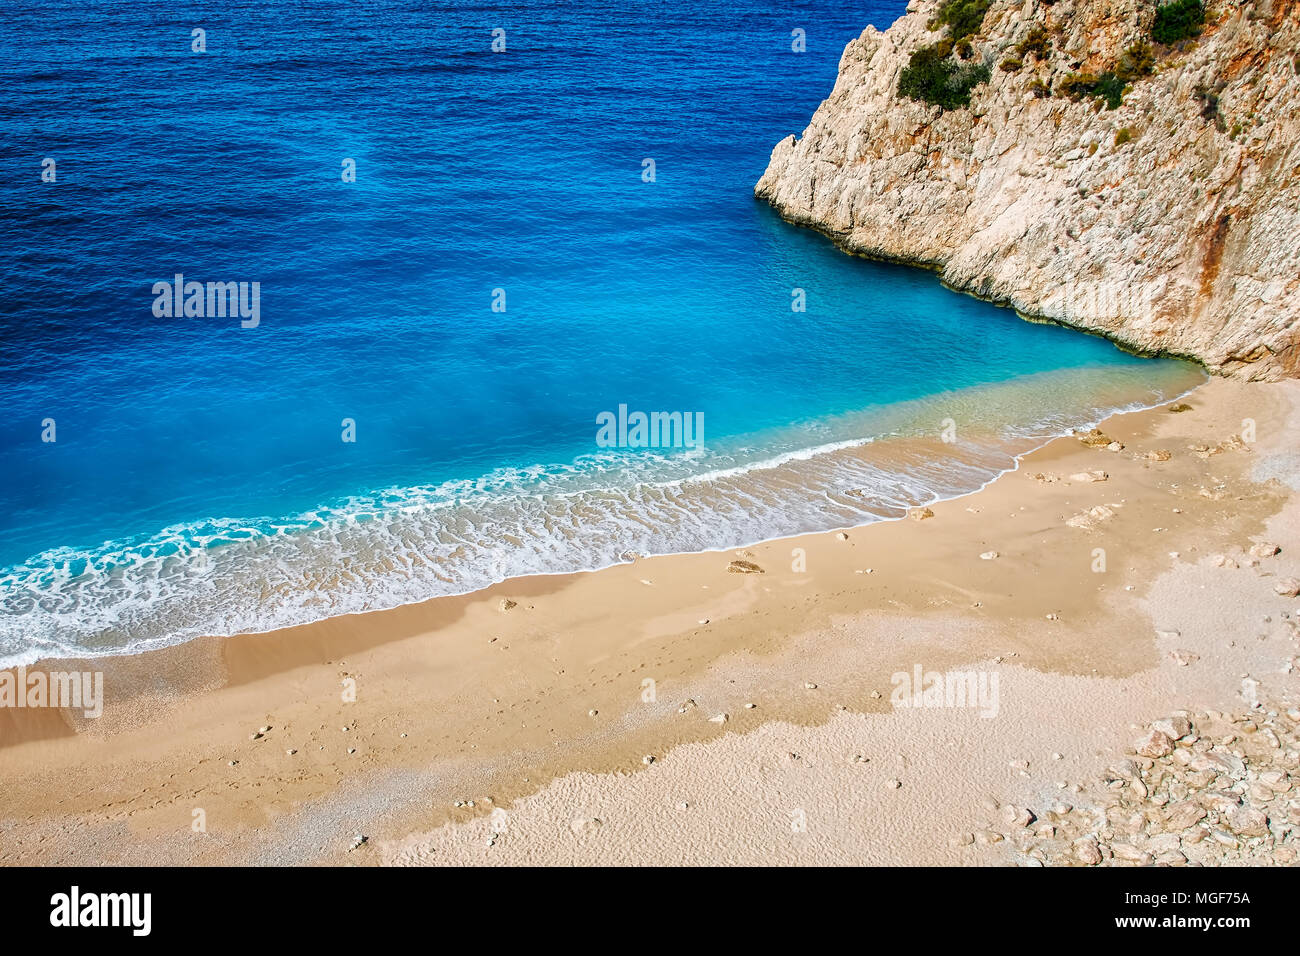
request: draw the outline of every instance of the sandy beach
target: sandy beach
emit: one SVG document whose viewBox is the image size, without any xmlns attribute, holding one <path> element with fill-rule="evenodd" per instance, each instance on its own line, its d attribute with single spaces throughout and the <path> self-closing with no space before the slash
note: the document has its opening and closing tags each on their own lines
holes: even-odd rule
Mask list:
<svg viewBox="0 0 1300 956">
<path fill-rule="evenodd" d="M 474 594 L 257 635 L 205 639 L 132 657 L 42 663 L 41 668 L 103 670 L 106 699 L 100 719 L 52 709 L 0 711 L 0 859 L 3 863 L 538 864 L 1013 864 L 1043 861 L 1038 824 L 1086 805 L 1152 722 L 1185 711 L 1199 724 L 1263 714 L 1242 732 L 1278 734 L 1277 761 L 1294 760 L 1298 601 L 1281 582 L 1300 573 L 1300 511 L 1294 499 L 1298 386 L 1212 380 L 1175 405 L 1115 416 L 1099 426 L 1110 444 L 1060 437 L 984 489 L 900 520 L 764 543 L 743 550 L 644 558 L 599 572 L 515 579 Z M 980 674 L 997 695 L 983 706 L 895 707 L 896 673 Z M 1257 861 L 1288 862 L 1276 832 Z M 1019 808 L 1029 808 L 1036 826 L 1018 825 Z"/>
</svg>

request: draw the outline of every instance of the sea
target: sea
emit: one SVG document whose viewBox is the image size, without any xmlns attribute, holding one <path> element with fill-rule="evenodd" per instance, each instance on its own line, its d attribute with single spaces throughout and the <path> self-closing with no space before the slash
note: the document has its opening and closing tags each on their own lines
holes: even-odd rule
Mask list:
<svg viewBox="0 0 1300 956">
<path fill-rule="evenodd" d="M 1099 337 L 1044 323 L 945 288 L 933 272 L 846 255 L 821 234 L 785 223 L 752 193 L 777 141 L 802 131 L 833 85 L 843 47 L 870 25 L 883 29 L 904 12 L 904 0 L 496 3 L 393 0 L 306 3 L 5 0 L 0 34 L 0 664 L 140 652 L 197 637 L 255 632 L 472 591 L 517 575 L 597 569 L 645 555 L 740 547 L 761 540 L 898 518 L 911 507 L 973 491 L 1015 466 L 1016 455 L 1115 412 L 1170 400 L 1204 380 L 1196 366 L 1129 355 Z"/>
</svg>

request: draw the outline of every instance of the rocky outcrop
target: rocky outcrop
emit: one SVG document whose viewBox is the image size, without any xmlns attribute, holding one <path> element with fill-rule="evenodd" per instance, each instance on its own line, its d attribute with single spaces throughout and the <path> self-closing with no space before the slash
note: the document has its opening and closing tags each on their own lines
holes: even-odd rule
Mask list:
<svg viewBox="0 0 1300 956">
<path fill-rule="evenodd" d="M 899 76 L 913 52 L 943 36 L 929 27 L 940 0 L 912 0 L 906 15 L 883 33 L 869 27 L 844 50 L 834 88 L 801 137 L 779 142 L 755 191 L 790 221 L 819 228 L 850 252 L 936 267 L 949 285 L 1041 317 L 1101 333 L 1136 351 L 1194 357 L 1216 372 L 1259 380 L 1300 375 L 1300 4 L 1293 0 L 1211 0 L 1201 36 L 1172 46 L 1153 45 L 1155 73 L 1133 81 L 1116 110 L 1094 97 L 1064 97 L 1069 77 L 1111 69 L 1137 40 L 1150 37 L 1154 0 L 994 0 L 967 52 L 969 61 L 989 64 L 990 79 L 974 89 L 969 108 L 946 110 L 898 95 Z M 1016 50 L 1036 27 L 1047 33 L 1041 57 Z"/>
</svg>

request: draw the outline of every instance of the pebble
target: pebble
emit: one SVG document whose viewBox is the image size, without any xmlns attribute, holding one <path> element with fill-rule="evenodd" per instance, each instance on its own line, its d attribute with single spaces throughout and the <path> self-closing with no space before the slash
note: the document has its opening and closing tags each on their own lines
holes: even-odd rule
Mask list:
<svg viewBox="0 0 1300 956">
<path fill-rule="evenodd" d="M 902 784 L 900 780 L 894 779 L 888 779 L 885 784 L 886 788 L 891 789 L 897 789 L 901 788 Z"/>
<path fill-rule="evenodd" d="M 653 755 L 645 755 L 642 759 L 642 763 L 646 765 L 654 764 L 655 758 Z"/>
<path fill-rule="evenodd" d="M 1080 862 L 1086 865 L 1096 865 L 1101 863 L 1103 858 L 1096 840 L 1092 838 L 1086 838 L 1076 842 L 1073 847 L 1075 858 Z"/>
<path fill-rule="evenodd" d="M 723 724 L 729 719 L 729 715 L 725 713 L 719 713 L 709 718 L 709 721 L 719 724 Z"/>
<path fill-rule="evenodd" d="M 995 559 L 999 557 L 999 553 L 996 551 L 988 551 L 980 554 L 980 558 L 984 560 L 991 560 Z"/>
<path fill-rule="evenodd" d="M 1153 758 L 1165 756 L 1173 751 L 1173 742 L 1168 734 L 1153 728 L 1149 733 L 1135 742 L 1134 749 L 1140 755 Z"/>
</svg>

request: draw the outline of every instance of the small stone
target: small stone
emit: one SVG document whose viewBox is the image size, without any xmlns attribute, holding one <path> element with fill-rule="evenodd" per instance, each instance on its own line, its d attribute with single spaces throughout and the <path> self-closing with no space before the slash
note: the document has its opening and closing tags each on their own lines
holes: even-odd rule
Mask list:
<svg viewBox="0 0 1300 956">
<path fill-rule="evenodd" d="M 809 681 L 804 684 L 805 689 L 817 689 L 817 684 L 813 682 Z"/>
<path fill-rule="evenodd" d="M 999 557 L 999 553 L 996 551 L 988 551 L 980 554 L 980 558 L 984 560 L 993 560 Z"/>
<path fill-rule="evenodd" d="M 754 709 L 756 706 L 756 704 L 752 702 L 748 702 L 743 706 L 747 709 Z"/>
<path fill-rule="evenodd" d="M 922 521 L 934 517 L 934 513 L 929 507 L 913 508 L 909 513 L 910 518 L 917 521 Z"/>
<path fill-rule="evenodd" d="M 845 541 L 849 540 L 849 535 L 845 532 L 841 531 L 836 534 L 836 538 L 841 541 Z"/>
<path fill-rule="evenodd" d="M 286 755 L 292 756 L 297 753 L 296 749 L 289 748 L 285 751 Z"/>
<path fill-rule="evenodd" d="M 984 846 L 992 845 L 1003 841 L 1003 835 L 993 830 L 984 829 L 976 831 L 974 835 L 975 841 Z"/>
<path fill-rule="evenodd" d="M 355 835 L 349 848 L 349 852 L 354 851 L 368 842 L 368 838 L 364 835 L 358 834 Z"/>
<path fill-rule="evenodd" d="M 653 755 L 645 755 L 642 759 L 642 763 L 646 765 L 654 764 L 655 758 Z"/>
<path fill-rule="evenodd" d="M 1077 841 L 1073 847 L 1076 860 L 1086 865 L 1097 865 L 1101 863 L 1103 858 L 1095 838 L 1088 837 Z"/>
<path fill-rule="evenodd" d="M 1280 595 L 1286 597 L 1295 597 L 1300 595 L 1300 579 L 1292 578 L 1286 578 L 1277 582 L 1274 587 L 1275 592 Z"/>
<path fill-rule="evenodd" d="M 1167 830 L 1177 832 L 1187 829 L 1206 817 L 1208 811 L 1189 800 L 1171 805 L 1166 811 L 1164 825 Z"/>
<path fill-rule="evenodd" d="M 1000 812 L 1003 820 L 1009 825 L 1023 828 L 1028 826 L 1037 819 L 1032 812 L 1027 809 L 1007 804 L 1003 806 Z"/>
<path fill-rule="evenodd" d="M 1092 470 L 1076 473 L 1070 476 L 1071 481 L 1083 483 L 1090 483 L 1103 482 L 1108 480 L 1108 474 L 1102 470 Z"/>
<path fill-rule="evenodd" d="M 1253 545 L 1250 549 L 1250 553 L 1253 557 L 1260 558 L 1265 558 L 1273 556 L 1279 553 L 1281 549 L 1278 545 L 1270 542 L 1261 542 Z"/>
<path fill-rule="evenodd" d="M 1192 727 L 1190 720 L 1184 715 L 1174 715 L 1170 717 L 1155 721 L 1151 724 L 1152 728 L 1161 732 L 1175 740 L 1183 737 L 1191 733 Z"/>
<path fill-rule="evenodd" d="M 890 779 L 885 782 L 886 788 L 891 789 L 898 789 L 902 787 L 901 781 L 894 779 Z"/>
<path fill-rule="evenodd" d="M 589 717 L 593 717 L 597 716 L 598 712 L 596 709 L 591 709 L 587 712 Z"/>
<path fill-rule="evenodd" d="M 1162 462 L 1170 460 L 1171 456 L 1171 452 L 1164 449 L 1159 449 L 1145 452 L 1142 457 L 1149 461 Z"/>
<path fill-rule="evenodd" d="M 1229 813 L 1227 819 L 1228 826 L 1239 835 L 1250 837 L 1260 837 L 1268 835 L 1268 820 L 1266 815 L 1261 811 L 1253 807 L 1242 805 Z"/>
<path fill-rule="evenodd" d="M 1140 755 L 1153 758 L 1165 756 L 1173 751 L 1173 742 L 1169 736 L 1160 730 L 1152 729 L 1148 734 L 1134 743 L 1134 750 Z"/>
<path fill-rule="evenodd" d="M 1111 850 L 1116 858 L 1145 865 L 1153 860 L 1150 854 L 1130 844 L 1122 842 L 1111 843 Z"/>
<path fill-rule="evenodd" d="M 503 598 L 500 603 L 500 611 L 509 611 L 517 606 L 517 602 L 508 598 Z"/>
<path fill-rule="evenodd" d="M 1119 452 L 1123 450 L 1125 446 L 1121 442 L 1113 441 L 1106 446 L 1106 450 L 1113 452 Z"/>
<path fill-rule="evenodd" d="M 721 724 L 725 723 L 729 719 L 729 715 L 725 713 L 719 713 L 709 718 L 709 721 L 714 723 Z"/>
<path fill-rule="evenodd" d="M 1099 447 L 1108 446 L 1113 443 L 1113 439 L 1103 433 L 1098 428 L 1094 428 L 1086 433 L 1074 432 L 1075 436 L 1083 445 L 1091 447 Z"/>
</svg>

